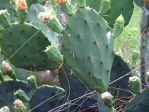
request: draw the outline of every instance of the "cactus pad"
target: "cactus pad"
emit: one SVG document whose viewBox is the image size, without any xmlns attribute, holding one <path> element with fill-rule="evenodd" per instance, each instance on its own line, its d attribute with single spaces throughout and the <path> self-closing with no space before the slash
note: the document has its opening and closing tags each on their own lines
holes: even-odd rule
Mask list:
<svg viewBox="0 0 149 112">
<path fill-rule="evenodd" d="M 63 38 L 64 58 L 67 64 L 75 71 L 79 78 L 87 84 L 93 89 L 95 89 L 101 92 L 101 91 L 105 91 L 108 87 L 108 86 L 110 79 L 110 73 L 112 65 L 113 59 L 113 46 L 112 39 L 108 39 L 106 35 L 107 31 L 107 25 L 102 17 L 95 10 L 88 8 L 81 8 L 73 15 L 69 18 L 68 23 L 68 24 L 64 33 L 63 34 L 64 38 Z"/>
<path fill-rule="evenodd" d="M 65 91 L 61 88 L 54 86 L 42 86 L 38 88 L 35 92 L 30 100 L 30 105 L 32 112 L 47 112 L 56 107 L 63 104 L 65 100 L 64 99 L 65 95 Z M 36 107 L 36 106 L 38 105 L 38 107 L 37 108 L 33 108 Z M 56 111 L 51 111 L 53 112 L 57 111 L 55 110 Z"/>
<path fill-rule="evenodd" d="M 111 0 L 111 4 L 110 8 L 111 7 L 107 13 L 106 13 L 104 17 L 107 21 L 109 25 L 109 26 L 113 27 L 114 24 L 116 19 L 122 14 L 124 18 L 125 22 L 125 24 L 126 26 L 129 22 L 131 18 L 133 11 L 134 6 L 133 4 L 133 0 Z"/>
<path fill-rule="evenodd" d="M 111 3 L 110 6 L 109 10 L 103 15 L 104 17 L 107 21 L 109 25 L 109 26 L 113 27 L 114 24 L 116 19 L 122 14 L 124 18 L 125 22 L 125 24 L 126 26 L 129 22 L 131 18 L 133 11 L 134 6 L 133 4 L 133 0 L 110 0 Z M 101 0 L 87 0 L 87 5 L 91 7 L 92 8 L 93 8 L 98 12 L 100 8 Z"/>
<path fill-rule="evenodd" d="M 149 88 L 146 88 L 141 92 L 142 93 L 135 96 L 134 97 L 131 101 L 127 103 L 127 108 L 126 106 L 125 112 L 143 112 L 141 111 L 146 112 L 148 112 L 149 110 Z"/>
<path fill-rule="evenodd" d="M 41 29 L 42 33 L 47 36 L 47 37 L 50 41 L 52 45 L 57 45 L 58 44 L 58 40 L 54 32 L 51 31 L 51 29 L 49 29 L 47 25 L 42 22 L 38 17 L 38 14 L 41 12 L 48 12 L 49 14 L 49 12 L 48 8 L 45 7 L 39 4 L 33 4 L 29 9 L 27 17 L 27 21 L 31 22 L 32 24 Z"/>
<path fill-rule="evenodd" d="M 2 33 L 1 38 L 1 51 L 8 60 L 14 65 L 19 68 L 21 68 L 29 70 L 36 70 L 38 71 L 46 69 L 55 69 L 59 67 L 59 65 L 62 61 L 63 60 L 59 60 L 58 57 L 53 59 L 53 56 L 52 58 L 46 54 L 46 50 L 45 52 L 47 46 L 51 45 L 51 44 L 42 32 L 38 29 L 32 25 L 27 23 L 23 23 L 25 24 L 15 24 L 8 28 Z M 54 59 L 58 59 L 57 61 Z M 48 52 L 50 52 L 49 50 Z"/>
<path fill-rule="evenodd" d="M 69 99 L 70 101 L 80 97 L 90 92 L 91 90 L 84 84 L 83 83 L 80 79 L 79 81 L 79 78 L 76 77 L 74 73 L 73 74 L 71 69 L 69 69 L 69 68 L 65 63 L 60 72 L 59 78 L 60 82 L 60 83 L 62 87 L 63 88 L 65 89 L 67 93 L 65 94 L 69 95 Z M 93 94 L 94 95 L 90 95 L 89 97 L 87 96 L 79 99 L 79 101 L 75 103 L 71 108 L 70 106 L 70 109 L 74 109 L 74 108 L 78 107 L 78 110 L 76 111 L 83 111 L 85 108 L 85 110 L 91 112 L 89 111 L 93 112 L 91 111 L 97 111 L 98 108 L 97 107 L 91 108 L 87 108 L 93 106 L 96 102 L 97 104 L 97 101 L 95 95 Z"/>
</svg>

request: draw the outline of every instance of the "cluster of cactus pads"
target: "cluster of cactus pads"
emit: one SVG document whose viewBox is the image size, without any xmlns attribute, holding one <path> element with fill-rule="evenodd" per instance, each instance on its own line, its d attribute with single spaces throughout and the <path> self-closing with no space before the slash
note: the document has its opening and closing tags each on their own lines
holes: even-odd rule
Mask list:
<svg viewBox="0 0 149 112">
<path fill-rule="evenodd" d="M 117 79 L 117 72 L 119 75 L 119 70 L 115 69 L 119 64 L 123 66 L 122 70 L 126 69 L 129 71 L 126 64 L 117 56 L 114 53 L 114 47 L 113 40 L 121 34 L 125 26 L 129 23 L 133 10 L 133 0 L 0 0 L 0 41 L 1 53 L 4 57 L 1 68 L 0 75 L 0 108 L 1 106 L 0 112 L 55 112 L 59 111 L 66 112 L 82 111 L 89 112 L 115 112 L 113 105 L 113 101 L 114 97 L 106 90 L 109 88 L 110 76 L 113 81 L 114 74 Z M 50 70 L 56 71 L 55 77 L 59 79 L 57 85 L 40 84 L 36 72 L 45 71 Z M 140 77 L 135 76 L 130 78 L 130 81 L 123 81 L 124 85 L 124 89 L 128 89 L 127 84 L 128 82 L 132 92 L 139 94 L 141 91 L 141 82 Z M 29 74 L 24 78 L 19 78 L 18 74 L 15 70 L 16 66 L 18 68 L 25 69 Z M 118 57 L 119 63 L 118 63 L 113 63 L 113 58 L 116 62 Z M 112 67 L 114 71 L 111 73 Z"/>
</svg>

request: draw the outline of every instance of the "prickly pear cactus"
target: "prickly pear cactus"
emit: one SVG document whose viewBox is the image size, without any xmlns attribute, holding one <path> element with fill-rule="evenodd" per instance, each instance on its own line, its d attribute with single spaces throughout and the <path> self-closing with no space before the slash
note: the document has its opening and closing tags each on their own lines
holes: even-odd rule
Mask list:
<svg viewBox="0 0 149 112">
<path fill-rule="evenodd" d="M 104 17 L 108 22 L 109 26 L 113 27 L 114 24 L 116 19 L 122 14 L 124 18 L 125 22 L 125 24 L 126 26 L 129 22 L 131 18 L 133 11 L 134 6 L 133 1 L 134 0 L 111 0 L 111 6 L 110 6 L 111 8 L 107 12 Z"/>
<path fill-rule="evenodd" d="M 58 38 L 56 37 L 55 33 L 50 30 L 47 25 L 42 22 L 38 17 L 38 14 L 42 12 L 46 12 L 50 13 L 48 9 L 48 8 L 45 7 L 39 4 L 33 4 L 29 9 L 28 11 L 27 20 L 28 21 L 30 22 L 37 27 L 40 28 L 44 35 L 46 35 L 49 40 L 50 40 L 51 44 L 57 46 L 58 42 Z"/>
<path fill-rule="evenodd" d="M 87 84 L 93 89 L 95 89 L 101 92 L 101 91 L 105 91 L 108 87 L 108 86 L 110 79 L 110 73 L 112 65 L 113 59 L 113 44 L 112 39 L 109 39 L 106 34 L 107 34 L 108 28 L 107 30 L 107 25 L 103 18 L 94 9 L 88 8 L 79 8 L 78 11 L 69 18 L 67 26 L 64 32 L 63 33 L 63 49 L 65 62 L 75 71 L 79 78 Z"/>
<path fill-rule="evenodd" d="M 66 90 L 66 94 L 69 95 L 69 99 L 70 101 L 74 99 L 78 98 L 90 92 L 91 92 L 90 88 L 89 88 L 77 77 L 76 76 L 69 67 L 65 64 L 64 64 L 60 72 L 59 76 L 59 80 L 62 87 L 63 88 Z M 86 96 L 88 97 L 84 97 L 80 99 L 79 98 L 79 102 L 78 100 L 74 105 L 70 107 L 70 109 L 74 109 L 76 104 L 76 108 L 78 104 L 79 106 L 79 107 L 77 111 L 83 111 L 85 108 L 86 110 L 87 111 L 97 111 L 98 108 L 97 107 L 91 108 L 86 109 L 88 107 L 89 107 L 95 104 L 96 103 L 97 103 L 96 97 L 95 94 L 91 95 L 89 96 L 91 97 Z"/>
<path fill-rule="evenodd" d="M 62 105 L 65 101 L 65 91 L 61 88 L 54 86 L 48 86 L 44 85 L 46 86 L 42 86 L 38 88 L 37 88 L 35 92 L 30 100 L 30 107 L 32 112 L 47 112 L 58 106 Z M 58 110 L 56 110 L 51 111 L 54 112 Z M 62 106 L 61 109 L 63 108 Z M 60 109 L 59 107 L 58 109 Z"/>
<path fill-rule="evenodd" d="M 124 18 L 125 22 L 125 24 L 126 26 L 129 22 L 131 18 L 133 11 L 134 6 L 133 1 L 134 0 L 110 0 L 110 7 L 108 11 L 103 15 L 104 17 L 107 21 L 109 25 L 109 26 L 113 27 L 114 24 L 116 19 L 122 14 Z M 99 11 L 99 10 L 101 6 L 101 1 L 103 0 L 87 0 L 87 5 L 95 9 L 97 10 L 95 11 Z M 107 10 L 107 9 L 108 8 L 104 9 Z"/>
<path fill-rule="evenodd" d="M 51 50 L 47 48 L 47 49 L 45 48 L 51 45 L 51 44 L 45 36 L 41 31 L 41 30 L 32 25 L 28 23 L 23 23 L 25 24 L 14 24 L 3 32 L 2 31 L 1 40 L 1 51 L 10 62 L 17 67 L 29 70 L 37 70 L 37 71 L 41 70 L 50 69 L 54 69 L 58 68 L 62 61 L 62 55 L 59 53 L 57 57 L 51 57 L 46 54 L 46 52 L 51 52 Z M 54 53 L 53 51 L 52 49 L 52 53 Z"/>
<path fill-rule="evenodd" d="M 15 98 L 14 96 L 14 92 L 18 90 L 18 89 L 22 89 L 27 95 L 31 95 L 32 91 L 32 88 L 26 83 L 22 81 L 6 81 L 0 84 L 0 91 L 1 89 L 0 94 L 0 107 L 4 106 L 6 105 L 10 107 L 11 112 L 15 111 L 13 109 L 13 103 Z"/>
<path fill-rule="evenodd" d="M 142 93 L 135 96 L 134 97 L 130 102 L 129 101 L 125 110 L 127 112 L 148 112 L 149 108 L 149 88 L 146 88 L 141 92 Z"/>
<path fill-rule="evenodd" d="M 125 77 L 115 82 L 112 81 L 114 81 L 119 78 L 124 76 L 125 75 L 130 72 L 130 68 L 128 66 L 126 62 L 124 62 L 124 61 L 120 56 L 116 55 L 114 55 L 114 58 L 111 72 L 111 76 L 110 78 L 111 82 L 112 82 L 114 83 L 111 83 L 108 90 L 112 93 L 112 95 L 119 97 L 127 97 L 131 95 L 129 91 L 128 80 L 129 80 L 129 76 L 125 76 Z M 120 88 L 122 89 L 119 89 Z"/>
</svg>

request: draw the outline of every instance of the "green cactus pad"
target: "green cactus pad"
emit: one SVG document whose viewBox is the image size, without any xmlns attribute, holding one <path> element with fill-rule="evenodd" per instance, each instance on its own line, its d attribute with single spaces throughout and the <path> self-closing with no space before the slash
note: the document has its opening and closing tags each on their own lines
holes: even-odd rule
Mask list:
<svg viewBox="0 0 149 112">
<path fill-rule="evenodd" d="M 116 19 L 122 14 L 124 18 L 125 22 L 125 24 L 126 26 L 129 22 L 131 18 L 133 11 L 134 7 L 133 0 L 110 0 L 111 3 L 110 6 L 109 10 L 104 14 L 104 17 L 107 21 L 110 27 L 113 27 L 114 24 Z M 92 8 L 96 9 L 97 13 L 99 11 L 100 7 L 101 0 L 87 0 L 87 5 L 91 7 Z"/>
<path fill-rule="evenodd" d="M 146 88 L 141 92 L 142 93 L 135 96 L 134 97 L 130 102 L 128 102 L 126 107 L 125 112 L 148 112 L 149 110 L 149 88 Z"/>
<path fill-rule="evenodd" d="M 129 88 L 128 84 L 129 76 L 125 76 L 125 77 L 122 76 L 126 75 L 128 73 L 130 73 L 131 76 L 130 70 L 131 71 L 129 67 L 125 61 L 119 56 L 118 55 L 114 55 L 113 65 L 112 67 L 110 80 L 112 80 L 110 81 L 114 83 L 111 83 L 109 88 L 108 91 L 113 95 L 120 98 L 123 97 L 127 97 L 131 96 L 131 93 L 129 92 Z M 114 81 L 120 78 L 119 77 L 124 77 L 123 78 L 117 81 Z M 122 89 L 119 89 L 120 88 Z"/>
<path fill-rule="evenodd" d="M 112 39 L 106 36 L 107 32 L 107 25 L 104 20 L 94 9 L 86 8 L 81 8 L 73 15 L 72 15 L 68 21 L 68 24 L 63 34 L 63 43 L 64 55 L 64 59 L 69 66 L 75 71 L 79 78 L 85 82 L 87 84 L 93 89 L 95 89 L 101 92 L 107 90 L 110 79 L 110 73 L 112 65 L 113 59 L 113 43 Z"/>
<path fill-rule="evenodd" d="M 69 95 L 69 99 L 70 101 L 82 96 L 90 92 L 91 91 L 90 88 L 89 88 L 77 77 L 75 75 L 69 67 L 68 67 L 65 63 L 60 71 L 59 78 L 60 83 L 63 89 L 64 88 L 66 90 L 66 94 Z M 75 108 L 79 105 L 79 106 L 78 110 L 75 111 L 79 111 L 77 112 L 82 111 L 84 110 L 85 107 L 87 112 L 88 110 L 89 112 L 92 111 L 90 112 L 95 111 L 93 112 L 97 111 L 98 108 L 97 107 L 89 108 L 87 107 L 93 106 L 96 102 L 97 104 L 97 101 L 95 95 L 91 95 L 89 98 L 88 96 L 86 97 L 80 98 L 80 100 L 74 104 L 74 105 L 70 107 L 71 110 Z"/>
<path fill-rule="evenodd" d="M 26 23 L 22 24 L 15 24 L 4 31 L 1 36 L 1 51 L 8 60 L 14 65 L 19 68 L 21 68 L 29 70 L 37 70 L 37 71 L 49 69 L 54 69 L 58 68 L 62 61 L 63 60 L 60 60 L 56 58 L 58 60 L 53 60 L 53 56 L 51 57 L 46 54 L 46 47 L 50 45 L 51 44 L 42 32 L 37 28 L 30 24 Z M 60 58 L 61 59 L 61 55 Z"/>
<path fill-rule="evenodd" d="M 133 4 L 133 0 L 111 0 L 111 7 L 107 13 L 106 13 L 104 17 L 108 22 L 109 26 L 113 27 L 114 24 L 116 19 L 122 14 L 124 18 L 125 22 L 125 24 L 126 26 L 129 22 L 131 18 L 133 11 L 134 6 Z"/>
<path fill-rule="evenodd" d="M 27 17 L 27 21 L 31 22 L 32 24 L 41 29 L 42 33 L 47 36 L 48 40 L 50 41 L 52 45 L 57 46 L 58 42 L 58 39 L 53 31 L 52 32 L 50 28 L 49 30 L 49 27 L 45 24 L 38 18 L 38 14 L 41 12 L 48 12 L 49 14 L 49 12 L 48 8 L 45 7 L 39 4 L 34 4 L 29 8 Z"/>
<path fill-rule="evenodd" d="M 14 92 L 18 90 L 19 89 L 23 89 L 21 90 L 25 91 L 26 94 L 30 96 L 32 92 L 32 90 L 30 86 L 26 83 L 22 81 L 6 81 L 0 84 L 0 91 L 1 89 L 0 94 L 0 107 L 4 106 L 5 105 L 9 106 L 11 111 L 11 112 L 15 112 L 13 110 L 13 103 L 15 98 L 14 96 Z"/>
<path fill-rule="evenodd" d="M 47 112 L 54 108 L 56 108 L 58 106 L 63 104 L 65 100 L 64 101 L 65 97 L 64 99 L 65 95 L 65 91 L 61 88 L 54 86 L 50 86 L 46 85 L 48 86 L 44 85 L 46 86 L 42 86 L 37 89 L 30 100 L 30 107 L 32 112 Z M 54 112 L 58 111 L 56 110 L 54 111 L 52 112 Z M 37 108 L 34 108 L 35 107 Z"/>
</svg>

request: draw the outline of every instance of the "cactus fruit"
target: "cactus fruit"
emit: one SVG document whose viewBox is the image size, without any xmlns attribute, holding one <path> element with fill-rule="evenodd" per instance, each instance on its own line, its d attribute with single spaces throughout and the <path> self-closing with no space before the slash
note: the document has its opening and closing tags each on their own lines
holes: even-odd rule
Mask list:
<svg viewBox="0 0 149 112">
<path fill-rule="evenodd" d="M 115 38 L 119 36 L 123 31 L 125 22 L 123 16 L 121 14 L 116 20 L 114 26 L 113 33 L 112 34 L 113 38 Z"/>
<path fill-rule="evenodd" d="M 43 85 L 45 86 L 42 86 L 38 88 L 37 88 L 35 92 L 30 100 L 30 107 L 32 112 L 46 112 L 53 109 L 54 108 L 58 106 L 63 104 L 65 100 L 65 91 L 61 88 L 54 86 L 49 86 Z M 53 111 L 54 112 L 57 110 Z M 60 108 L 62 108 L 61 106 Z"/>
<path fill-rule="evenodd" d="M 16 99 L 13 104 L 14 104 L 14 106 L 15 112 L 27 112 L 27 108 L 21 100 L 17 99 Z"/>
<path fill-rule="evenodd" d="M 41 12 L 38 14 L 38 18 L 44 22 L 44 24 L 47 24 L 49 20 L 50 20 L 54 17 L 51 15 L 49 14 L 51 13 L 45 12 Z"/>
<path fill-rule="evenodd" d="M 0 92 L 0 107 L 2 107 L 4 105 L 10 106 L 9 107 L 11 111 L 12 112 L 13 112 L 14 108 L 13 110 L 13 103 L 15 98 L 14 96 L 14 92 L 18 90 L 19 89 L 24 90 L 27 95 L 31 95 L 32 93 L 33 92 L 31 87 L 26 83 L 22 81 L 18 81 L 19 80 L 15 81 L 4 81 L 4 82 L 0 84 L 0 90 L 3 90 L 1 91 Z"/>
<path fill-rule="evenodd" d="M 68 0 L 57 0 L 56 4 L 57 3 L 59 5 L 60 5 L 62 11 L 70 15 L 73 13 L 72 7 L 70 1 Z"/>
<path fill-rule="evenodd" d="M 26 1 L 27 0 L 16 0 L 16 6 L 17 10 L 26 10 L 28 7 Z"/>
<path fill-rule="evenodd" d="M 141 85 L 141 81 L 140 77 L 136 76 L 131 76 L 133 77 L 129 77 L 129 86 L 132 91 L 137 94 L 141 92 L 142 86 Z"/>
<path fill-rule="evenodd" d="M 28 77 L 27 80 L 30 86 L 34 89 L 38 88 L 37 87 L 37 81 L 36 76 L 32 75 Z"/>
<path fill-rule="evenodd" d="M 14 80 L 16 80 L 16 75 L 13 69 L 8 62 L 4 61 L 2 63 L 2 71 L 4 75 L 7 75 Z"/>
<path fill-rule="evenodd" d="M 9 27 L 11 25 L 8 12 L 6 11 L 8 10 L 0 10 L 0 25 L 4 28 Z"/>
<path fill-rule="evenodd" d="M 39 20 L 40 19 L 51 28 L 54 32 L 58 33 L 62 33 L 63 29 L 62 25 L 61 24 L 58 19 L 54 16 L 53 16 L 46 12 L 40 12 L 38 16 Z"/>
<path fill-rule="evenodd" d="M 63 33 L 63 45 L 64 59 L 67 65 L 71 67 L 80 79 L 86 83 L 91 88 L 101 92 L 105 91 L 108 87 L 110 79 L 110 73 L 112 65 L 114 55 L 113 54 L 113 45 L 112 38 L 109 39 L 106 35 L 107 31 L 107 25 L 103 18 L 95 10 L 88 8 L 80 8 L 76 13 L 69 18 L 67 26 L 64 32 Z"/>
<path fill-rule="evenodd" d="M 27 9 L 28 7 L 26 1 L 27 0 L 16 0 L 16 3 L 17 15 L 18 18 L 20 23 L 23 23 L 25 21 L 27 13 Z"/>
<path fill-rule="evenodd" d="M 10 112 L 10 110 L 8 106 L 3 106 L 5 107 L 0 108 L 0 112 Z"/>
<path fill-rule="evenodd" d="M 15 24 L 10 27 L 3 32 L 1 36 L 2 37 L 1 42 L 1 51 L 11 63 L 17 67 L 29 70 L 36 70 L 38 71 L 50 69 L 58 69 L 61 64 L 63 60 L 62 61 L 61 55 L 55 58 L 53 53 L 52 57 L 48 56 L 44 50 L 45 50 L 47 46 L 51 45 L 51 44 L 45 36 L 39 29 L 32 25 L 28 23 L 23 23 L 25 24 Z M 50 50 L 48 52 L 52 53 L 54 52 Z M 57 53 L 58 56 L 61 53 Z M 56 51 L 55 49 L 55 51 L 54 54 Z M 17 38 L 17 42 L 16 40 Z M 55 59 L 57 60 L 54 60 Z"/>
<path fill-rule="evenodd" d="M 4 74 L 8 74 L 12 73 L 13 70 L 9 63 L 5 61 L 3 61 L 2 64 L 2 71 Z"/>
<path fill-rule="evenodd" d="M 15 99 L 18 99 L 24 102 L 24 103 L 28 103 L 29 102 L 29 98 L 23 90 L 20 89 L 18 90 L 14 93 L 15 97 Z"/>
<path fill-rule="evenodd" d="M 57 4 L 64 5 L 67 1 L 68 0 L 56 0 Z"/>
<path fill-rule="evenodd" d="M 104 104 L 110 107 L 112 107 L 113 101 L 113 97 L 110 92 L 106 91 L 108 92 L 105 92 L 101 93 L 101 97 L 104 102 Z"/>
<path fill-rule="evenodd" d="M 99 12 L 102 16 L 103 15 L 110 9 L 110 0 L 102 0 L 100 6 Z"/>
<path fill-rule="evenodd" d="M 54 32 L 58 33 L 62 33 L 63 29 L 62 25 L 61 24 L 57 18 L 55 16 L 53 19 L 49 20 L 48 25 Z"/>
</svg>

